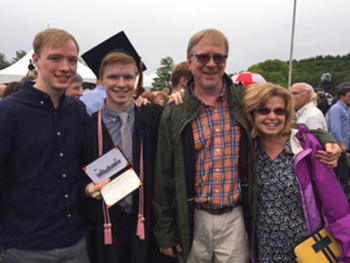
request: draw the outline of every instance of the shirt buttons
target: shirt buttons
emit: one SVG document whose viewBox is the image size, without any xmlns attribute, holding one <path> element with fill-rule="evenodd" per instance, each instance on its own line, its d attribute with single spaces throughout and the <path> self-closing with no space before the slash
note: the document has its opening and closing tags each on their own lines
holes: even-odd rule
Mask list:
<svg viewBox="0 0 350 263">
<path fill-rule="evenodd" d="M 62 174 L 62 177 L 65 178 L 66 178 L 66 174 Z"/>
<path fill-rule="evenodd" d="M 63 196 L 66 198 L 68 198 L 70 196 L 67 194 Z"/>
<path fill-rule="evenodd" d="M 44 104 L 44 101 L 40 101 L 40 104 Z"/>
<path fill-rule="evenodd" d="M 70 218 L 71 216 L 71 214 L 67 214 L 67 217 Z"/>
<path fill-rule="evenodd" d="M 60 136 L 62 134 L 59 132 L 57 132 L 57 135 Z"/>
<path fill-rule="evenodd" d="M 220 152 L 220 149 L 216 149 L 217 152 Z"/>
<path fill-rule="evenodd" d="M 220 172 L 220 169 L 218 168 L 214 170 L 216 170 L 216 172 Z"/>
<path fill-rule="evenodd" d="M 59 157 L 63 157 L 63 153 L 58 154 L 61 156 Z"/>
<path fill-rule="evenodd" d="M 218 193 L 219 191 L 217 189 L 213 192 Z"/>
<path fill-rule="evenodd" d="M 221 130 L 218 128 L 214 130 L 217 132 L 219 132 Z"/>
</svg>

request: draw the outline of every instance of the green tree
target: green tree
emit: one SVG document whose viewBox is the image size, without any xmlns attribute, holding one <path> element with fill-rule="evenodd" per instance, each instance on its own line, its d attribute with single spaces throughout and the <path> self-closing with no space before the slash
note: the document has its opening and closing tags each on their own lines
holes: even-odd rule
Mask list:
<svg viewBox="0 0 350 263">
<path fill-rule="evenodd" d="M 329 55 L 312 57 L 312 58 L 303 59 L 294 64 L 294 68 L 297 72 L 295 82 L 306 82 L 314 87 L 318 87 L 322 88 L 327 92 L 334 94 L 336 93 L 336 86 L 343 82 L 349 82 L 350 78 L 350 53 L 341 57 L 340 55 L 335 56 Z M 332 77 L 331 83 L 321 83 L 321 76 L 325 73 L 330 73 Z"/>
<path fill-rule="evenodd" d="M 6 56 L 2 53 L 0 53 L 0 70 L 5 68 L 11 65 L 11 63 L 7 60 Z"/>
<path fill-rule="evenodd" d="M 264 77 L 267 82 L 271 82 L 282 86 L 287 87 L 288 79 L 288 74 L 289 68 L 287 63 L 277 59 L 273 60 L 267 60 L 263 62 L 259 63 L 248 68 L 248 71 L 253 72 L 259 73 L 260 74 Z M 294 71 L 293 74 L 294 76 Z"/>
<path fill-rule="evenodd" d="M 12 62 L 11 60 L 12 64 L 13 64 L 19 60 L 27 54 L 26 51 L 22 50 L 18 51 L 16 51 L 16 56 L 12 58 Z"/>
<path fill-rule="evenodd" d="M 172 87 L 170 79 L 171 74 L 174 67 L 174 62 L 172 58 L 171 57 L 161 58 L 161 66 L 157 69 L 156 73 L 157 77 L 155 77 L 152 83 L 152 87 L 151 91 L 161 91 L 163 88 L 168 87 L 172 92 Z"/>
</svg>

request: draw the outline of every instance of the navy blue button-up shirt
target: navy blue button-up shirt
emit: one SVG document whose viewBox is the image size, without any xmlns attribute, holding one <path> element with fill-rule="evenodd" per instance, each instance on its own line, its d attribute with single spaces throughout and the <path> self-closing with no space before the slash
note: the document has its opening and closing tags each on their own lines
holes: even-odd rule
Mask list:
<svg viewBox="0 0 350 263">
<path fill-rule="evenodd" d="M 33 250 L 58 248 L 73 245 L 84 235 L 85 229 L 81 214 L 79 195 L 80 172 L 79 157 L 83 137 L 86 114 L 85 104 L 71 97 L 63 95 L 59 105 L 56 109 L 49 96 L 25 82 L 20 92 L 0 101 L 0 194 L 5 206 L 2 212 L 2 222 L 0 230 L 0 237 L 1 245 L 6 248 L 33 249 Z"/>
</svg>

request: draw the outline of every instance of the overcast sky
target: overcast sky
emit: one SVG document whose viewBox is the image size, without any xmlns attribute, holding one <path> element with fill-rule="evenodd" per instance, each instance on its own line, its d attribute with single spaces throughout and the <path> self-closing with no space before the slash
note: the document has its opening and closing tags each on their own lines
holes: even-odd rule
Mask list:
<svg viewBox="0 0 350 263">
<path fill-rule="evenodd" d="M 0 52 L 5 54 L 8 60 L 15 56 L 15 51 L 20 50 L 30 51 L 33 39 L 36 33 L 49 27 L 64 29 L 75 36 L 81 48 L 81 54 L 123 29 L 135 47 L 143 58 L 149 71 L 155 71 L 160 65 L 160 59 L 170 55 L 176 63 L 186 60 L 186 49 L 188 41 L 193 34 L 205 28 L 214 28 L 223 32 L 230 41 L 230 50 L 226 73 L 233 73 L 245 70 L 250 66 L 269 59 L 289 60 L 290 46 L 294 0 L 178 0 L 174 1 L 162 0 L 72 0 L 49 1 L 45 0 L 0 0 L 1 8 L 0 25 Z M 297 7 L 294 53 L 294 59 L 308 58 L 318 55 L 345 55 L 350 53 L 350 0 L 298 0 Z"/>
</svg>

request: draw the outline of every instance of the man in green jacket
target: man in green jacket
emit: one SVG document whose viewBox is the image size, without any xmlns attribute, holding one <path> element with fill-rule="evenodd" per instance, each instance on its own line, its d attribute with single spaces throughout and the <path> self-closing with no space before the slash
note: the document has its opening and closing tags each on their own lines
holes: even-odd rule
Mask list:
<svg viewBox="0 0 350 263">
<path fill-rule="evenodd" d="M 187 62 L 193 76 L 186 89 L 182 106 L 173 105 L 165 109 L 160 123 L 156 163 L 155 186 L 153 202 L 156 221 L 154 233 L 162 253 L 174 257 L 178 253 L 185 262 L 246 262 L 248 258 L 248 236 L 252 246 L 254 239 L 254 232 L 257 190 L 255 171 L 254 147 L 250 135 L 250 128 L 242 112 L 241 101 L 245 93 L 245 87 L 241 85 L 234 85 L 231 80 L 225 73 L 226 64 L 229 48 L 228 40 L 219 30 L 207 29 L 197 33 L 190 39 L 187 51 Z M 337 157 L 340 151 L 331 147 L 330 152 Z M 332 157 L 329 161 L 334 165 Z"/>
</svg>

